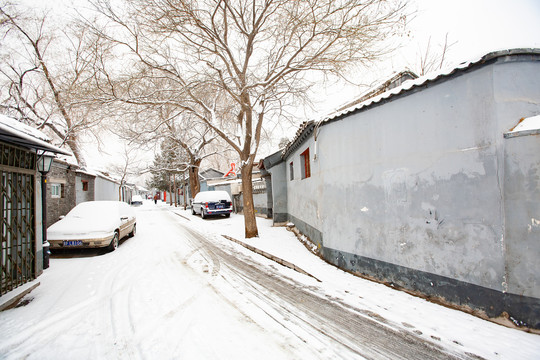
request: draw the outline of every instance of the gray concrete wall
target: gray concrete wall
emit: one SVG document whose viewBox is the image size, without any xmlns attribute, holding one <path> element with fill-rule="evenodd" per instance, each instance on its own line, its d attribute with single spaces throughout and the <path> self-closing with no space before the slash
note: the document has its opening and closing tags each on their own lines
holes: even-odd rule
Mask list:
<svg viewBox="0 0 540 360">
<path fill-rule="evenodd" d="M 222 183 L 224 184 L 220 184 L 214 185 L 215 190 L 218 191 L 226 191 L 232 199 L 233 195 L 232 197 L 231 185 L 226 183 Z"/>
<path fill-rule="evenodd" d="M 537 245 L 527 249 L 516 229 L 526 230 L 538 212 L 538 206 L 523 205 L 523 199 L 530 198 L 538 204 L 538 152 L 534 141 L 519 153 L 525 160 L 518 165 L 508 164 L 503 134 L 518 123 L 519 118 L 540 114 L 540 62 L 515 62 L 500 58 L 497 63 L 473 69 L 464 74 L 436 83 L 430 83 L 421 90 L 324 125 L 320 128 L 317 144 L 312 136 L 285 160 L 289 217 L 322 234 L 322 246 L 326 259 L 340 266 L 426 293 L 441 296 L 451 301 L 466 305 L 472 292 L 485 291 L 487 297 L 503 296 L 507 290 L 516 295 L 538 297 L 539 271 L 534 263 L 510 264 L 508 258 L 533 251 L 520 259 L 531 262 L 540 255 Z M 507 197 L 526 208 L 505 223 L 505 202 L 506 182 L 521 176 L 526 193 Z M 311 178 L 300 180 L 300 155 L 309 146 L 311 155 Z M 294 180 L 290 181 L 288 163 L 294 161 Z M 516 174 L 507 179 L 509 170 Z M 407 272 L 407 278 L 399 278 Z M 478 304 L 481 309 L 487 304 Z"/>
<path fill-rule="evenodd" d="M 490 66 L 350 117 L 322 128 L 319 141 L 320 165 L 325 167 L 321 187 L 315 191 L 324 192 L 321 206 L 325 214 L 344 214 L 329 221 L 322 222 L 325 246 L 386 262 L 502 290 L 504 271 L 500 241 L 502 234 L 501 196 L 499 187 L 497 149 L 502 141 L 502 129 L 497 130 L 490 114 L 493 110 L 492 77 Z"/>
<path fill-rule="evenodd" d="M 506 288 L 508 292 L 532 297 L 540 298 L 540 263 L 539 259 L 540 249 L 540 135 L 530 135 L 506 139 L 505 144 L 504 193 L 504 203 L 506 218 L 504 240 L 506 255 L 505 266 L 507 270 Z"/>
<path fill-rule="evenodd" d="M 268 216 L 267 197 L 266 193 L 264 192 L 260 192 L 258 193 L 254 193 L 253 195 L 253 199 L 254 207 L 256 215 L 263 215 Z M 238 202 L 237 202 L 235 211 L 240 212 L 244 211 L 243 210 L 243 193 L 239 195 L 239 197 Z"/>
</svg>

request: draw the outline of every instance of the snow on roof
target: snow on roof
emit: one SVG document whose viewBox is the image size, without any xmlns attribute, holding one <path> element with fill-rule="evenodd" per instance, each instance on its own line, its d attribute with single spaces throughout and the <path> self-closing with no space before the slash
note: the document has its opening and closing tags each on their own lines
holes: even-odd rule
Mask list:
<svg viewBox="0 0 540 360">
<path fill-rule="evenodd" d="M 69 154 L 69 152 L 53 145 L 48 142 L 51 139 L 40 131 L 7 116 L 0 114 L 0 136 L 3 140 L 33 149 L 52 152 L 53 153 Z"/>
<path fill-rule="evenodd" d="M 242 181 L 242 179 L 236 178 L 232 178 L 230 179 L 224 179 L 223 181 L 217 182 L 212 184 L 212 186 L 219 186 L 231 184 L 237 183 L 241 183 Z"/>
<path fill-rule="evenodd" d="M 492 52 L 480 57 L 460 63 L 458 65 L 430 73 L 416 79 L 406 81 L 402 84 L 379 95 L 370 98 L 362 102 L 355 104 L 350 107 L 330 113 L 316 121 L 307 121 L 301 124 L 295 136 L 282 152 L 282 158 L 287 157 L 290 152 L 294 151 L 299 144 L 316 128 L 351 113 L 364 109 L 388 99 L 401 95 L 407 92 L 426 85 L 437 80 L 449 77 L 455 74 L 475 66 L 484 64 L 499 57 L 515 55 L 532 55 L 530 54 L 540 55 L 540 49 L 510 49 Z"/>
<path fill-rule="evenodd" d="M 72 154 L 67 155 L 63 154 L 60 154 L 56 156 L 57 159 L 66 163 L 70 165 L 78 166 L 78 162 L 74 155 Z"/>
<path fill-rule="evenodd" d="M 213 191 L 202 191 L 200 192 L 195 195 L 194 202 L 205 202 L 218 201 L 222 200 L 231 201 L 230 195 L 225 191 L 220 190 L 217 190 Z"/>
<path fill-rule="evenodd" d="M 526 118 L 522 118 L 516 126 L 508 132 L 504 134 L 505 138 L 517 137 L 518 136 L 531 135 L 540 134 L 540 114 L 532 117 Z"/>
<path fill-rule="evenodd" d="M 224 173 L 218 170 L 212 168 L 208 168 L 203 170 L 202 169 L 199 173 L 199 175 L 203 180 L 219 178 L 223 177 Z"/>
<path fill-rule="evenodd" d="M 9 127 L 15 131 L 20 132 L 29 136 L 45 141 L 52 141 L 49 137 L 40 131 L 17 120 L 7 116 L 0 114 L 0 124 Z"/>
</svg>

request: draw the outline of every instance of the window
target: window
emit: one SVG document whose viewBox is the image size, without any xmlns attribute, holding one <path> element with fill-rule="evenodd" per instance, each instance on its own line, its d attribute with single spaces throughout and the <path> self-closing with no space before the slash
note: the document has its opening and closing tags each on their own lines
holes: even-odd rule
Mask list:
<svg viewBox="0 0 540 360">
<path fill-rule="evenodd" d="M 88 181 L 86 181 L 82 180 L 82 190 L 84 191 L 88 191 Z"/>
<path fill-rule="evenodd" d="M 310 173 L 310 159 L 309 148 L 308 148 L 300 155 L 301 159 L 301 170 L 302 172 L 301 177 L 302 179 L 309 178 L 311 174 Z"/>
<path fill-rule="evenodd" d="M 290 175 L 290 179 L 291 181 L 294 180 L 294 169 L 293 162 L 290 162 L 289 167 Z"/>
<path fill-rule="evenodd" d="M 62 190 L 62 188 L 61 184 L 51 184 L 51 198 L 61 198 Z"/>
</svg>

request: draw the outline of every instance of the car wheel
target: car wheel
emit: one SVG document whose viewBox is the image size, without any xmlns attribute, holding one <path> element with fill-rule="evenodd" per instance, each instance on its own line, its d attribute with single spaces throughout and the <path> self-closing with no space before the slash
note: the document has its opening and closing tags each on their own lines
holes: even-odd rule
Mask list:
<svg viewBox="0 0 540 360">
<path fill-rule="evenodd" d="M 230 213 L 228 213 L 224 215 L 226 216 L 224 217 L 229 218 L 230 217 Z"/>
<path fill-rule="evenodd" d="M 207 218 L 207 214 L 206 216 L 203 208 L 201 208 L 201 217 L 202 219 L 206 219 Z"/>
<path fill-rule="evenodd" d="M 133 227 L 132 231 L 127 235 L 130 237 L 134 237 L 136 233 L 136 224 L 134 224 Z"/>
<path fill-rule="evenodd" d="M 117 249 L 118 248 L 119 240 L 119 235 L 118 231 L 115 231 L 113 239 L 112 238 L 111 242 L 108 247 L 108 250 L 111 252 Z"/>
<path fill-rule="evenodd" d="M 193 206 L 192 205 L 191 210 L 192 215 L 195 215 L 196 214 Z"/>
</svg>

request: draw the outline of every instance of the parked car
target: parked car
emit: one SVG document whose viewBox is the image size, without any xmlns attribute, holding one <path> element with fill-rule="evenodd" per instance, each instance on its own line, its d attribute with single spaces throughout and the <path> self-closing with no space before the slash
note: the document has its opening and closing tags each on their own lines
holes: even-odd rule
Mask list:
<svg viewBox="0 0 540 360">
<path fill-rule="evenodd" d="M 64 217 L 47 229 L 47 239 L 50 244 L 50 249 L 73 248 L 94 248 L 107 247 L 109 251 L 113 251 L 119 246 L 119 240 L 127 236 L 131 237 L 135 236 L 136 230 L 136 219 L 134 211 L 127 203 L 118 201 L 91 201 L 81 203 L 75 207 Z"/>
<path fill-rule="evenodd" d="M 141 205 L 143 204 L 143 200 L 142 196 L 138 195 L 134 195 L 132 196 L 131 205 Z"/>
<path fill-rule="evenodd" d="M 232 212 L 232 203 L 231 199 L 229 195 L 226 191 L 202 191 L 197 194 L 193 200 L 192 205 L 192 215 L 200 214 L 203 219 L 211 215 L 219 215 L 223 214 L 228 218 Z"/>
</svg>

